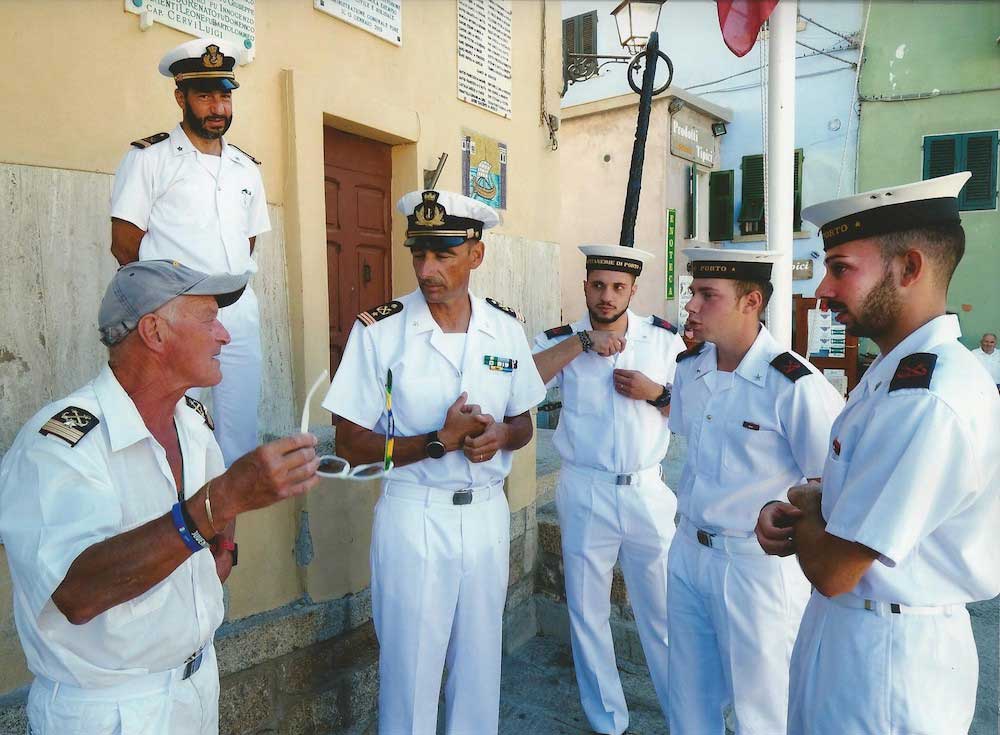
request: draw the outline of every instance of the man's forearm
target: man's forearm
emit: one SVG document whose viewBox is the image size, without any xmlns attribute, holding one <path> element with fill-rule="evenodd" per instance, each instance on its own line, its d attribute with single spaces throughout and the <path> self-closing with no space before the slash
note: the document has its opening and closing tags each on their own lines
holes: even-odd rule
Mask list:
<svg viewBox="0 0 1000 735">
<path fill-rule="evenodd" d="M 513 451 L 522 448 L 530 442 L 533 434 L 533 427 L 529 411 L 521 414 L 513 417 L 505 417 L 504 422 L 508 427 L 508 437 L 503 449 Z"/>
<path fill-rule="evenodd" d="M 576 357 L 583 353 L 582 344 L 578 338 L 571 336 L 554 346 L 533 355 L 534 362 L 543 382 L 547 384 L 567 365 Z"/>
<path fill-rule="evenodd" d="M 139 527 L 92 545 L 75 559 L 63 580 L 52 595 L 53 602 L 72 624 L 82 624 L 115 606 L 134 599 L 165 579 L 192 554 L 174 527 L 169 513 Z"/>
<path fill-rule="evenodd" d="M 877 556 L 876 552 L 860 544 L 842 539 L 826 532 L 826 522 L 817 514 L 810 514 L 793 524 L 796 555 L 804 575 L 821 594 L 830 597 L 849 592 L 855 588 L 863 575 Z"/>
</svg>

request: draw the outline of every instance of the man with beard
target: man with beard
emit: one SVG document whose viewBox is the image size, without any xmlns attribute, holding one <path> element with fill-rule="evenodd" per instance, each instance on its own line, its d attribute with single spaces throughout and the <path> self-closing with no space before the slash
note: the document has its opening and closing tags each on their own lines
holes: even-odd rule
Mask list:
<svg viewBox="0 0 1000 735">
<path fill-rule="evenodd" d="M 545 397 L 517 313 L 491 299 L 480 299 L 469 292 L 470 273 L 484 262 L 483 230 L 498 224 L 498 214 L 481 202 L 448 191 L 414 191 L 401 198 L 396 207 L 408 220 L 406 247 L 410 248 L 418 290 L 358 315 L 324 405 L 337 417 L 337 452 L 352 465 L 391 461 L 375 511 L 371 555 L 373 617 L 380 646 L 379 732 L 431 735 L 435 732 L 443 669 L 448 670 L 445 692 L 445 732 L 487 735 L 498 731 L 502 621 L 508 581 L 510 513 L 503 488 L 515 451 L 529 442 L 533 432 L 529 410 Z"/>
<path fill-rule="evenodd" d="M 753 534 L 761 505 L 786 498 L 788 487 L 820 477 L 830 428 L 844 401 L 823 375 L 796 353 L 785 351 L 760 321 L 773 290 L 770 280 L 774 253 L 694 247 L 685 251 L 693 277 L 686 325 L 700 342 L 679 356 L 670 421 L 671 430 L 688 438 L 687 455 L 677 493 L 681 521 L 668 560 L 669 590 L 667 618 L 670 641 L 670 732 L 676 735 L 722 735 L 725 729 L 723 710 L 728 703 L 734 710 L 737 735 L 774 735 L 784 733 L 787 708 L 788 666 L 798 625 L 809 594 L 808 582 L 793 562 L 765 556 Z"/>
<path fill-rule="evenodd" d="M 556 499 L 561 528 L 564 570 L 574 663 L 583 709 L 594 731 L 618 735 L 628 728 L 629 716 L 617 668 L 609 618 L 613 568 L 619 556 L 647 665 L 665 718 L 668 711 L 668 659 L 666 617 L 666 558 L 674 532 L 675 497 L 663 481 L 660 464 L 667 451 L 670 435 L 667 424 L 676 357 L 685 349 L 675 327 L 659 317 L 642 317 L 628 308 L 644 264 L 652 260 L 653 254 L 632 247 L 589 245 L 579 248 L 586 257 L 586 278 L 582 284 L 588 313 L 575 323 L 550 329 L 536 337 L 534 361 L 544 381 L 561 389 L 563 406 L 553 443 L 563 460 Z"/>
<path fill-rule="evenodd" d="M 1000 525 L 1000 399 L 991 380 L 960 342 L 958 318 L 946 313 L 947 288 L 966 247 L 957 198 L 970 173 L 964 172 L 806 207 L 802 216 L 820 225 L 826 252 L 826 274 L 817 290 L 850 334 L 872 338 L 882 352 L 855 388 L 833 427 L 821 484 L 790 489 L 788 503 L 771 504 L 761 511 L 757 531 L 762 546 L 771 554 L 794 554 L 815 589 L 805 611 L 792 659 L 788 730 L 790 734 L 891 733 L 950 734 L 968 731 L 975 707 L 978 664 L 966 603 L 992 598 L 1000 592 L 1000 567 L 996 562 L 996 530 Z"/>
<path fill-rule="evenodd" d="M 232 122 L 232 90 L 238 88 L 233 71 L 239 51 L 226 41 L 206 38 L 189 41 L 168 52 L 159 63 L 159 72 L 175 80 L 174 96 L 184 118 L 170 133 L 160 133 L 134 142 L 116 172 L 112 197 L 112 252 L 120 264 L 149 259 L 170 259 L 209 274 L 256 272 L 257 266 L 251 257 L 257 235 L 270 230 L 265 193 L 257 161 L 222 138 Z M 258 301 L 250 286 L 238 301 L 220 312 L 220 320 L 232 336 L 221 355 L 223 380 L 211 390 L 216 432 L 227 466 L 257 445 L 257 424 L 261 371 Z"/>
</svg>

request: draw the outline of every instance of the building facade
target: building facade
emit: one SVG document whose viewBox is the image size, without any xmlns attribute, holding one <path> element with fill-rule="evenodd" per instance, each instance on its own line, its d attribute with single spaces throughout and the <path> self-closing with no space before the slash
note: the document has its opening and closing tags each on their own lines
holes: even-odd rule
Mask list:
<svg viewBox="0 0 1000 735">
<path fill-rule="evenodd" d="M 976 348 L 982 333 L 1000 331 L 1000 254 L 997 250 L 1000 215 L 997 206 L 998 130 L 1000 126 L 1000 4 L 974 1 L 940 4 L 872 2 L 859 95 L 861 112 L 858 192 L 965 170 L 974 172 L 960 198 L 962 222 L 967 236 L 966 253 L 954 276 L 949 293 L 948 309 L 959 315 L 965 345 Z"/>
<path fill-rule="evenodd" d="M 0 4 L 0 64 L 7 70 L 42 64 L 38 73 L 4 74 L 0 89 L 9 103 L 0 127 L 0 241 L 5 263 L 0 275 L 0 456 L 29 415 L 95 376 L 105 356 L 96 331 L 97 307 L 116 264 L 110 253 L 110 196 L 114 171 L 133 140 L 171 129 L 180 119 L 171 81 L 156 73 L 160 56 L 208 26 L 221 5 L 239 10 L 226 27 L 244 41 L 251 61 L 238 67 L 231 141 L 261 161 L 272 227 L 256 244 L 265 364 L 260 434 L 264 440 L 295 431 L 306 390 L 323 368 L 335 368 L 355 314 L 416 287 L 408 253 L 401 245 L 406 222 L 393 208 L 402 193 L 424 187 L 424 174 L 449 154 L 438 186 L 461 192 L 483 178 L 502 192 L 502 225 L 488 234 L 486 264 L 474 274 L 473 291 L 511 304 L 526 315 L 529 336 L 558 320 L 558 296 L 550 283 L 558 278 L 558 160 L 549 113 L 558 116 L 560 21 L 557 2 L 522 3 L 509 0 L 422 0 L 416 3 L 368 3 L 361 0 L 214 3 L 203 0 L 58 0 L 44 3 L 16 0 Z M 240 563 L 227 585 L 227 621 L 220 633 L 224 724 L 241 733 L 298 721 L 324 733 L 370 716 L 374 663 L 367 587 L 370 528 L 378 485 L 326 480 L 307 497 L 240 517 Z M 535 500 L 534 446 L 518 452 L 508 487 L 512 516 L 512 609 L 529 594 L 534 545 L 526 534 Z M 12 622 L 10 579 L 5 562 L 0 571 L 0 732 L 17 732 L 25 688 L 30 681 Z M 313 428 L 329 450 L 333 431 L 316 397 Z M 381 27 L 360 11 L 370 6 L 387 15 Z M 184 21 L 190 33 L 170 27 Z"/>
</svg>

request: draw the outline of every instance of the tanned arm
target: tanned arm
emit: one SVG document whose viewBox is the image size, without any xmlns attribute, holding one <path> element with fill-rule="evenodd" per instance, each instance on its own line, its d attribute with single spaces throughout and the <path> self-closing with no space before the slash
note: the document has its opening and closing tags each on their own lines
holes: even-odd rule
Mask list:
<svg viewBox="0 0 1000 735">
<path fill-rule="evenodd" d="M 141 241 L 146 232 L 133 223 L 117 218 L 111 217 L 112 233 L 111 252 L 121 266 L 138 260 Z"/>
</svg>

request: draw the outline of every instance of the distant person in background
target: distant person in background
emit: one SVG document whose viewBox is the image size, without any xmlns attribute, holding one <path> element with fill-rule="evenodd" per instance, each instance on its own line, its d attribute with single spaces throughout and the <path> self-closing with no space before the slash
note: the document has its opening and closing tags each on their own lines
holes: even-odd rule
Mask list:
<svg viewBox="0 0 1000 735">
<path fill-rule="evenodd" d="M 972 352 L 980 361 L 989 373 L 994 384 L 1000 389 L 1000 353 L 996 349 L 997 338 L 995 333 L 984 333 L 980 341 L 980 347 L 972 350 Z"/>
</svg>

